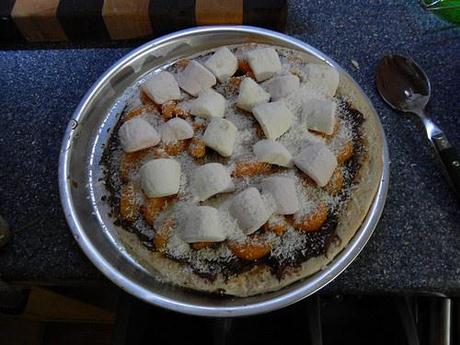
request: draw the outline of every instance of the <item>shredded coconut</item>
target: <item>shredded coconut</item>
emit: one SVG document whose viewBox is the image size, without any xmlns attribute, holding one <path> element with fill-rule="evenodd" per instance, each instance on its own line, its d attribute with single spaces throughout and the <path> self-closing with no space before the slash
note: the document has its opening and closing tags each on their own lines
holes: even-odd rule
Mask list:
<svg viewBox="0 0 460 345">
<path fill-rule="evenodd" d="M 256 121 L 251 113 L 240 111 L 236 106 L 238 88 L 234 90 L 227 83 L 217 83 L 214 89 L 226 98 L 224 118 L 234 124 L 238 130 L 232 156 L 225 159 L 215 154 L 208 155 L 204 160 L 198 162 L 186 152 L 174 157 L 181 165 L 181 174 L 178 201 L 169 205 L 157 218 L 153 228 L 140 219 L 133 224 L 139 232 L 149 238 L 153 238 L 155 232 L 168 217 L 174 217 L 176 221 L 167 245 L 167 255 L 188 262 L 192 268 L 202 273 L 213 272 L 220 272 L 221 268 L 218 263 L 231 261 L 236 258 L 225 244 L 218 244 L 216 248 L 192 249 L 190 245 L 179 238 L 180 228 L 184 215 L 184 210 L 192 205 L 205 205 L 217 208 L 223 229 L 228 240 L 242 243 L 248 239 L 228 210 L 233 196 L 250 187 L 260 188 L 260 181 L 266 176 L 257 176 L 234 178 L 235 192 L 228 194 L 218 194 L 201 203 L 192 195 L 189 183 L 195 169 L 204 163 L 219 161 L 231 173 L 238 161 L 245 159 L 256 160 L 253 150 L 254 144 L 261 139 L 256 134 Z M 307 142 L 316 141 L 323 142 L 337 155 L 343 145 L 353 139 L 352 125 L 346 119 L 346 111 L 343 101 L 333 98 L 337 105 L 337 129 L 331 139 L 314 134 L 308 130 L 304 119 L 301 115 L 302 104 L 308 99 L 331 99 L 330 97 L 314 89 L 308 81 L 305 69 L 306 63 L 299 57 L 293 56 L 291 51 L 277 47 L 283 67 L 276 75 L 296 74 L 299 78 L 301 83 L 299 88 L 293 94 L 281 99 L 294 116 L 292 127 L 277 140 L 294 156 L 299 153 Z M 269 225 L 286 225 L 287 231 L 281 236 L 269 231 L 262 233 L 257 239 L 270 243 L 272 250 L 270 255 L 281 263 L 293 260 L 295 253 L 310 249 L 305 247 L 307 235 L 300 231 L 295 230 L 285 217 L 273 214 L 277 206 L 271 195 L 262 195 L 264 205 L 272 215 L 268 221 Z M 294 220 L 298 221 L 315 210 L 320 202 L 326 203 L 330 212 L 339 212 L 343 196 L 350 192 L 349 188 L 335 196 L 330 196 L 325 190 L 304 182 L 302 173 L 295 168 L 281 169 L 271 175 L 284 176 L 294 179 L 300 208 L 294 215 Z M 157 109 L 139 115 L 158 130 L 165 122 Z M 128 98 L 126 109 L 133 109 L 141 105 L 138 89 L 143 79 L 129 89 L 133 96 Z M 236 47 L 232 52 L 239 58 L 245 57 L 246 52 L 255 47 L 250 44 Z M 177 106 L 188 111 L 194 98 L 181 91 L 183 99 Z M 185 120 L 191 124 L 206 124 L 208 120 L 192 116 Z M 112 161 L 118 166 L 123 152 L 120 150 L 113 152 Z M 129 177 L 134 184 L 139 184 L 139 171 L 134 169 Z M 202 64 L 210 54 L 205 54 L 194 59 Z M 143 204 L 143 195 L 139 190 L 137 203 Z M 344 168 L 344 180 L 349 180 L 348 171 Z M 143 161 L 147 161 L 154 157 L 147 155 Z M 169 68 L 174 72 L 176 68 L 173 66 Z M 195 133 L 196 138 L 202 135 Z"/>
</svg>

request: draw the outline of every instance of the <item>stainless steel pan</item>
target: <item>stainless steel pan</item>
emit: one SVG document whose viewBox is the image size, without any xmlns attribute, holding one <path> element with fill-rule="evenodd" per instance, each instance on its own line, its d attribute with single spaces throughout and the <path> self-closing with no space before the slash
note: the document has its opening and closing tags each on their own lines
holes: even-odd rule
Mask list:
<svg viewBox="0 0 460 345">
<path fill-rule="evenodd" d="M 149 303 L 184 313 L 220 317 L 250 315 L 278 309 L 296 302 L 319 290 L 340 274 L 358 255 L 370 237 L 381 215 L 388 187 L 389 168 L 388 151 L 385 140 L 382 157 L 384 168 L 378 193 L 364 222 L 350 243 L 325 269 L 308 278 L 293 284 L 276 292 L 245 298 L 220 297 L 198 293 L 160 283 L 131 256 L 127 254 L 117 235 L 117 230 L 108 214 L 108 206 L 99 200 L 105 189 L 98 179 L 101 175 L 99 161 L 104 145 L 124 106 L 123 93 L 148 71 L 165 65 L 176 59 L 219 46 L 249 42 L 265 43 L 300 50 L 313 61 L 323 61 L 337 68 L 343 77 L 351 81 L 354 91 L 371 110 L 373 117 L 377 115 L 371 103 L 361 89 L 341 67 L 327 56 L 303 42 L 282 34 L 254 27 L 240 26 L 215 26 L 193 28 L 168 35 L 149 42 L 136 49 L 117 62 L 102 75 L 87 93 L 76 110 L 65 132 L 59 164 L 59 185 L 64 212 L 74 237 L 91 261 L 111 280 L 123 289 Z"/>
</svg>

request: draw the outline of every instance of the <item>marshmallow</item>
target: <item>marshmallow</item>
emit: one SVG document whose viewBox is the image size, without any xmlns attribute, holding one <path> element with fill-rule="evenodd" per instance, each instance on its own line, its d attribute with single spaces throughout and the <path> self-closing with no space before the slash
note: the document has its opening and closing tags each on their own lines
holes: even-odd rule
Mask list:
<svg viewBox="0 0 460 345">
<path fill-rule="evenodd" d="M 226 99 L 222 95 L 211 89 L 207 89 L 199 93 L 198 99 L 192 100 L 190 110 L 191 114 L 205 118 L 218 117 L 223 117 L 224 115 Z"/>
<path fill-rule="evenodd" d="M 300 82 L 299 77 L 291 74 L 280 76 L 281 77 L 276 77 L 266 82 L 264 86 L 271 96 L 272 100 L 275 101 L 287 96 L 291 94 L 297 90 L 300 86 Z"/>
<path fill-rule="evenodd" d="M 158 144 L 160 140 L 160 136 L 150 123 L 145 120 L 137 117 L 132 119 L 125 122 L 120 128 L 118 132 L 120 141 L 122 147 L 125 152 L 132 152 L 147 148 Z"/>
<path fill-rule="evenodd" d="M 234 54 L 226 47 L 222 47 L 217 49 L 215 53 L 205 62 L 205 66 L 213 73 L 220 82 L 224 82 L 233 75 L 236 71 L 238 67 L 238 61 Z"/>
<path fill-rule="evenodd" d="M 142 86 L 142 90 L 146 93 L 148 97 L 152 99 L 156 104 L 162 104 L 172 100 L 180 100 L 181 96 L 179 88 L 177 83 L 173 75 L 168 72 L 164 71 L 157 74 L 146 80 Z"/>
<path fill-rule="evenodd" d="M 240 108 L 247 111 L 252 111 L 253 107 L 259 104 L 266 103 L 270 100 L 270 94 L 266 92 L 263 88 L 252 79 L 250 78 L 245 78 L 241 83 L 239 89 L 239 94 L 236 105 Z"/>
<path fill-rule="evenodd" d="M 336 120 L 335 116 L 336 108 L 336 103 L 330 100 L 311 99 L 305 102 L 302 107 L 302 115 L 306 122 L 307 126 L 309 129 L 324 133 L 328 135 L 332 135 L 334 131 Z"/>
<path fill-rule="evenodd" d="M 183 71 L 179 73 L 177 77 L 179 85 L 183 90 L 195 97 L 202 91 L 208 89 L 216 84 L 216 79 L 212 73 L 199 63 L 195 61 L 190 61 L 187 66 Z"/>
<path fill-rule="evenodd" d="M 275 202 L 276 207 L 276 211 L 278 214 L 287 215 L 293 214 L 299 210 L 299 203 L 296 192 L 295 184 L 293 179 L 285 177 L 273 176 L 275 177 L 269 177 L 264 179 L 261 184 L 263 192 L 272 195 Z"/>
<path fill-rule="evenodd" d="M 207 127 L 203 136 L 203 140 L 206 146 L 207 146 L 218 152 L 221 156 L 227 157 L 231 156 L 236 138 L 237 133 L 237 129 L 235 125 L 229 121 L 221 118 L 213 118 Z"/>
<path fill-rule="evenodd" d="M 163 125 L 161 134 L 162 140 L 165 144 L 169 144 L 181 140 L 192 138 L 194 133 L 193 128 L 188 122 L 180 118 L 176 117 L 168 121 Z"/>
<path fill-rule="evenodd" d="M 219 216 L 217 209 L 207 206 L 190 206 L 185 211 L 185 216 L 181 225 L 181 230 L 179 233 L 179 237 L 184 241 L 189 243 L 204 242 L 219 242 L 224 241 L 226 237 Z"/>
<path fill-rule="evenodd" d="M 321 187 L 325 186 L 330 179 L 337 165 L 337 161 L 334 155 L 323 142 L 311 142 L 294 158 L 294 162 L 297 167 L 311 178 Z"/>
<path fill-rule="evenodd" d="M 265 224 L 271 215 L 270 211 L 267 208 L 257 188 L 251 187 L 238 194 L 233 198 L 229 208 L 230 215 L 236 219 L 240 227 L 245 234 L 250 234 L 256 231 L 264 224 Z"/>
<path fill-rule="evenodd" d="M 280 143 L 276 142 L 272 140 L 266 139 L 257 142 L 253 147 L 254 153 L 258 160 L 260 161 L 285 167 L 292 167 L 293 165 L 292 157 L 289 151 Z"/>
<path fill-rule="evenodd" d="M 180 164 L 173 159 L 157 159 L 151 160 L 143 165 L 140 170 L 141 180 L 141 185 L 144 192 L 149 198 L 162 197 L 177 194 L 179 189 L 181 169 Z"/>
<path fill-rule="evenodd" d="M 209 163 L 199 167 L 194 170 L 191 185 L 192 194 L 200 201 L 204 201 L 214 195 L 221 193 L 230 192 L 234 190 L 234 185 L 230 176 L 222 164 L 216 163 Z"/>
<path fill-rule="evenodd" d="M 282 100 L 277 102 L 267 103 L 258 105 L 253 108 L 253 113 L 255 117 L 261 126 L 265 135 L 269 139 L 276 139 L 290 129 L 292 125 L 293 120 L 293 116 Z"/>
<path fill-rule="evenodd" d="M 307 82 L 308 83 L 312 84 L 312 87 L 324 93 L 329 96 L 334 96 L 338 87 L 340 78 L 339 72 L 331 66 L 320 64 L 308 64 L 305 69 Z"/>
<path fill-rule="evenodd" d="M 255 76 L 256 80 L 260 82 L 270 78 L 277 72 L 281 70 L 281 63 L 278 54 L 275 49 L 271 48 L 262 48 L 251 51 L 247 53 L 247 57 L 248 63 Z"/>
</svg>

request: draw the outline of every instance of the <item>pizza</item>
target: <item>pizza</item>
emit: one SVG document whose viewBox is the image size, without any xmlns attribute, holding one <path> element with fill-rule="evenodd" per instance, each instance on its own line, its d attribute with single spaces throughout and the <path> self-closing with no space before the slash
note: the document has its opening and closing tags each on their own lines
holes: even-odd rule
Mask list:
<svg viewBox="0 0 460 345">
<path fill-rule="evenodd" d="M 104 198 L 111 206 L 111 214 L 126 250 L 160 281 L 193 290 L 244 297 L 277 290 L 320 271 L 347 245 L 361 225 L 377 191 L 382 173 L 382 137 L 375 117 L 367 105 L 360 102 L 349 80 L 330 65 L 311 61 L 301 52 L 280 47 L 260 44 L 243 44 L 221 47 L 172 62 L 160 70 L 151 71 L 126 91 L 126 105 L 105 146 L 101 162 L 107 194 Z"/>
</svg>

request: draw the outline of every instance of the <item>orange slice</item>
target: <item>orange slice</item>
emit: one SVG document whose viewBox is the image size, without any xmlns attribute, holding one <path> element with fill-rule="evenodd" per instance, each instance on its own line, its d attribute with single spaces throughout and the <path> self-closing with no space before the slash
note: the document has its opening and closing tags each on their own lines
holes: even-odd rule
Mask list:
<svg viewBox="0 0 460 345">
<path fill-rule="evenodd" d="M 169 197 L 149 198 L 146 197 L 144 203 L 141 207 L 141 211 L 145 219 L 148 224 L 153 225 L 156 219 L 160 212 L 164 210 L 168 203 L 173 201 L 175 197 Z"/>
<path fill-rule="evenodd" d="M 197 243 L 192 243 L 191 246 L 194 250 L 199 250 L 212 247 L 214 243 L 212 242 L 195 242 Z"/>
<path fill-rule="evenodd" d="M 320 202 L 314 211 L 304 216 L 301 221 L 294 221 L 294 228 L 301 231 L 310 232 L 314 232 L 319 230 L 327 219 L 328 211 L 326 205 L 322 202 Z"/>
<path fill-rule="evenodd" d="M 174 143 L 165 145 L 163 148 L 166 153 L 170 156 L 176 156 L 183 152 L 184 151 L 186 147 L 186 142 L 183 140 L 181 140 Z"/>
<path fill-rule="evenodd" d="M 249 63 L 245 60 L 239 60 L 238 63 L 238 69 L 244 73 L 245 75 L 254 79 L 255 79 L 254 73 L 253 72 L 249 65 Z"/>
<path fill-rule="evenodd" d="M 228 246 L 233 253 L 235 255 L 240 258 L 244 260 L 251 261 L 256 260 L 262 258 L 270 253 L 272 247 L 268 243 L 264 243 L 256 237 L 254 237 L 243 243 L 236 242 L 230 241 L 228 242 Z"/>
<path fill-rule="evenodd" d="M 121 192 L 120 205 L 120 214 L 123 219 L 128 222 L 134 222 L 139 214 L 139 209 L 138 205 L 136 201 L 136 194 L 134 186 L 131 182 L 122 186 Z"/>
<path fill-rule="evenodd" d="M 169 239 L 172 229 L 174 225 L 174 219 L 172 218 L 167 218 L 160 227 L 155 234 L 154 239 L 154 243 L 155 247 L 159 252 L 164 253 L 166 250 Z"/>
<path fill-rule="evenodd" d="M 352 157 L 353 153 L 353 146 L 351 141 L 347 141 L 342 147 L 339 152 L 337 156 L 337 160 L 339 163 L 343 163 L 350 159 Z"/>
<path fill-rule="evenodd" d="M 287 230 L 288 229 L 288 225 L 285 223 L 284 222 L 282 223 L 273 224 L 273 223 L 268 222 L 263 226 L 264 230 L 273 232 L 279 236 L 283 235 Z"/>
<path fill-rule="evenodd" d="M 206 146 L 203 140 L 199 138 L 192 138 L 188 147 L 188 152 L 193 158 L 197 159 L 202 158 L 205 156 L 206 152 Z"/>
<path fill-rule="evenodd" d="M 249 160 L 244 160 L 242 161 L 238 161 L 232 173 L 232 177 L 246 177 L 264 174 L 269 173 L 272 169 L 271 164 L 264 162 Z"/>
<path fill-rule="evenodd" d="M 336 195 L 337 194 L 342 190 L 344 182 L 343 172 L 342 171 L 342 167 L 338 166 L 335 170 L 331 178 L 325 187 L 324 187 L 327 192 L 332 195 Z"/>
</svg>

